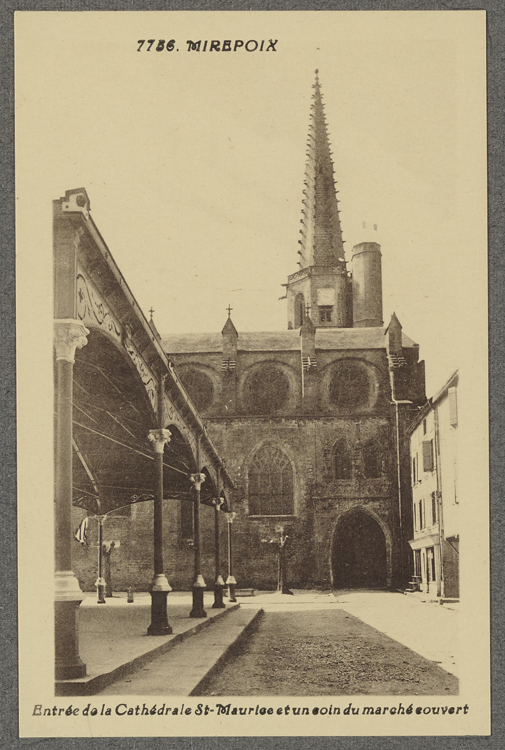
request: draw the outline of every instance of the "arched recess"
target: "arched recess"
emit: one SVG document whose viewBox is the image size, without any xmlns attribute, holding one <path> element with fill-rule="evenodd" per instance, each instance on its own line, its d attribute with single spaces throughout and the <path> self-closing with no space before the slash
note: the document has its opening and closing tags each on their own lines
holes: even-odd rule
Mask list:
<svg viewBox="0 0 505 750">
<path fill-rule="evenodd" d="M 368 361 L 355 357 L 342 357 L 327 365 L 324 369 L 322 375 L 322 399 L 325 406 L 333 411 L 352 414 L 371 411 L 378 403 L 380 398 L 383 375 L 377 366 Z"/>
<path fill-rule="evenodd" d="M 211 408 L 219 394 L 220 388 L 220 378 L 217 372 L 209 367 L 197 363 L 189 362 L 178 367 L 177 372 L 195 407 L 200 413 L 205 412 Z"/>
<path fill-rule="evenodd" d="M 342 439 L 336 442 L 333 448 L 333 475 L 336 480 L 348 480 L 352 479 L 352 459 L 350 450 L 346 440 Z"/>
<path fill-rule="evenodd" d="M 354 509 L 344 514 L 338 519 L 333 535 L 331 555 L 332 584 L 337 588 L 360 588 L 379 589 L 388 587 L 391 582 L 391 542 L 389 533 L 376 515 L 362 509 Z"/>
<path fill-rule="evenodd" d="M 249 458 L 247 473 L 248 502 L 249 516 L 283 516 L 295 514 L 295 474 L 293 462 L 283 448 L 277 442 L 267 441 L 259 445 Z"/>
<path fill-rule="evenodd" d="M 303 323 L 305 315 L 305 299 L 303 293 L 299 292 L 295 297 L 294 306 L 294 314 L 295 322 L 294 327 L 297 328 L 301 327 Z"/>
<path fill-rule="evenodd" d="M 146 389 L 131 359 L 118 342 L 100 331 L 91 328 L 86 346 L 76 351 L 73 384 L 73 503 L 93 513 L 103 513 L 122 508 L 122 513 L 128 513 L 131 503 L 152 499 L 155 485 L 155 468 L 154 453 L 148 438 L 149 430 L 157 428 L 156 416 Z"/>
<path fill-rule="evenodd" d="M 171 434 L 169 442 L 164 447 L 164 470 L 163 474 L 164 492 L 164 499 L 180 500 L 180 531 L 182 539 L 193 539 L 193 499 L 192 492 L 193 486 L 190 480 L 191 474 L 196 472 L 196 464 L 191 448 L 179 427 L 170 422 L 167 427 Z"/>
<path fill-rule="evenodd" d="M 296 373 L 290 366 L 276 360 L 269 359 L 257 362 L 245 371 L 240 382 L 239 390 L 242 409 L 245 413 L 261 416 L 271 416 L 292 410 L 297 403 L 299 387 Z"/>
<path fill-rule="evenodd" d="M 371 439 L 364 445 L 363 452 L 363 471 L 365 478 L 369 479 L 380 478 L 382 474 L 382 452 L 379 445 L 376 440 Z"/>
</svg>

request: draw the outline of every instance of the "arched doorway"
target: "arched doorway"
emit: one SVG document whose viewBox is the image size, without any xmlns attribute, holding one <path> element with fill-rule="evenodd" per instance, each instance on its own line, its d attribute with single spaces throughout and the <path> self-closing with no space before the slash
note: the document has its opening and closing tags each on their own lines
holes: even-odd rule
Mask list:
<svg viewBox="0 0 505 750">
<path fill-rule="evenodd" d="M 332 569 L 334 586 L 340 588 L 387 588 L 387 557 L 385 536 L 378 522 L 370 515 L 361 511 L 356 511 L 345 515 L 338 523 L 334 534 L 332 552 Z"/>
</svg>

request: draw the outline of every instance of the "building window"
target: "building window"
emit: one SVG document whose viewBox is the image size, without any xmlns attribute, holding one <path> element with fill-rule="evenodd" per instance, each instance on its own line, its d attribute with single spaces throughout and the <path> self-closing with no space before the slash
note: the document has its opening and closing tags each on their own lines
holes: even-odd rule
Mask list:
<svg viewBox="0 0 505 750">
<path fill-rule="evenodd" d="M 248 498 L 250 515 L 293 515 L 294 509 L 294 491 L 293 470 L 287 455 L 276 445 L 266 445 L 257 452 L 253 459 L 248 472 L 249 486 Z"/>
<path fill-rule="evenodd" d="M 425 526 L 424 509 L 423 504 L 424 506 L 424 501 L 421 499 L 419 502 L 419 527 L 421 531 Z"/>
<path fill-rule="evenodd" d="M 427 420 L 425 419 L 423 419 L 423 434 L 426 435 L 427 431 Z"/>
<path fill-rule="evenodd" d="M 377 444 L 372 440 L 365 445 L 364 452 L 364 473 L 366 478 L 378 478 L 381 476 L 380 453 Z"/>
<path fill-rule="evenodd" d="M 413 523 L 414 531 L 418 530 L 417 529 L 417 505 L 415 502 L 413 505 Z"/>
<path fill-rule="evenodd" d="M 418 577 L 421 577 L 422 573 L 421 568 L 421 550 L 415 550 L 414 553 L 414 575 Z"/>
<path fill-rule="evenodd" d="M 278 410 L 283 407 L 288 398 L 290 388 L 288 379 L 282 370 L 278 367 L 272 364 L 265 364 L 253 373 L 249 379 L 246 386 L 246 395 L 247 407 L 252 414 L 269 414 Z"/>
<path fill-rule="evenodd" d="M 431 504 L 432 520 L 432 524 L 435 524 L 437 520 L 437 510 L 436 497 L 436 493 L 432 491 L 431 496 Z"/>
<path fill-rule="evenodd" d="M 430 547 L 426 549 L 427 561 L 427 579 L 428 583 L 436 581 L 435 562 L 435 556 L 434 547 Z"/>
<path fill-rule="evenodd" d="M 428 440 L 422 442 L 423 460 L 423 472 L 432 472 L 434 469 L 433 440 Z"/>
<path fill-rule="evenodd" d="M 351 458 L 345 441 L 340 441 L 335 445 L 334 452 L 334 475 L 336 480 L 346 480 L 351 479 L 352 473 L 352 469 Z"/>
<path fill-rule="evenodd" d="M 326 322 L 332 322 L 332 314 L 333 306 L 327 305 L 319 306 L 319 320 L 321 323 Z"/>
<path fill-rule="evenodd" d="M 416 459 L 415 455 L 412 459 L 412 481 L 413 485 L 415 485 L 417 480 L 416 473 Z"/>
</svg>

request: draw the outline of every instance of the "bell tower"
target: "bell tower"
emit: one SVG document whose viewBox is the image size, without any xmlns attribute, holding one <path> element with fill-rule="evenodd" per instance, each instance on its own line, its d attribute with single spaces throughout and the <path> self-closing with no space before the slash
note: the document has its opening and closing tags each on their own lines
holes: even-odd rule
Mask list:
<svg viewBox="0 0 505 750">
<path fill-rule="evenodd" d="M 318 328 L 352 327 L 352 288 L 350 276 L 347 272 L 344 251 L 333 165 L 318 74 L 317 69 L 310 115 L 308 146 L 304 185 L 305 184 L 298 255 L 299 270 L 289 276 L 286 291 L 288 306 L 288 328 L 300 328 L 304 321 L 307 309 L 314 326 Z"/>
</svg>

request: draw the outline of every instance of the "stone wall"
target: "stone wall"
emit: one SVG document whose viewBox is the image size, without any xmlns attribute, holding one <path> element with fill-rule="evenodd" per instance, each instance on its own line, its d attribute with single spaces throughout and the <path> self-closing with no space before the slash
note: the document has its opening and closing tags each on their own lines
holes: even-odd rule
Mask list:
<svg viewBox="0 0 505 750">
<path fill-rule="evenodd" d="M 148 591 L 153 575 L 153 538 L 152 501 L 131 506 L 131 517 L 114 517 L 113 513 L 104 523 L 103 541 L 119 540 L 121 546 L 111 553 L 111 572 L 114 591 L 125 591 L 131 586 L 134 591 Z M 164 569 L 170 584 L 174 590 L 190 590 L 193 580 L 194 550 L 181 535 L 180 518 L 180 500 L 165 500 L 163 509 L 164 551 Z M 94 591 L 98 568 L 97 533 L 97 519 L 89 518 L 88 546 L 82 546 L 74 539 L 72 550 L 74 571 L 84 591 Z M 202 572 L 208 588 L 212 588 L 215 576 L 214 547 L 214 508 L 202 505 L 200 514 L 202 549 Z M 227 525 L 224 515 L 220 512 L 220 552 L 221 574 L 226 580 L 227 570 Z M 87 513 L 83 510 L 73 508 L 73 521 L 75 530 Z"/>
</svg>

